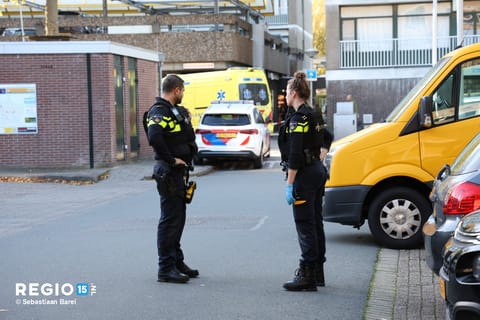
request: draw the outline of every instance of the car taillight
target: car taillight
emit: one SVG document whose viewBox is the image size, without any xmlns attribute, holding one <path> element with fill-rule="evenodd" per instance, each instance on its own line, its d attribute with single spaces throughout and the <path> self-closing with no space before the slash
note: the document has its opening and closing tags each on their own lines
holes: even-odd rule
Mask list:
<svg viewBox="0 0 480 320">
<path fill-rule="evenodd" d="M 258 129 L 247 129 L 243 130 L 238 131 L 243 134 L 258 134 Z"/>
<path fill-rule="evenodd" d="M 195 132 L 197 134 L 207 134 L 212 132 L 210 130 L 200 129 L 196 129 Z"/>
<path fill-rule="evenodd" d="M 454 186 L 448 191 L 444 200 L 443 209 L 444 214 L 451 215 L 462 215 L 470 213 L 474 211 L 480 207 L 480 185 L 468 182 L 464 182 Z"/>
</svg>

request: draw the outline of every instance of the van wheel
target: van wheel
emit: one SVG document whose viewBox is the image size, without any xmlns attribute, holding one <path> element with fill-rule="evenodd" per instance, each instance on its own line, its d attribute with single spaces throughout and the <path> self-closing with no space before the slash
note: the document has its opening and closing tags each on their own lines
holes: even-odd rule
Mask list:
<svg viewBox="0 0 480 320">
<path fill-rule="evenodd" d="M 255 159 L 253 165 L 255 169 L 259 169 L 263 167 L 264 161 L 263 144 L 262 145 L 260 149 L 260 153 L 259 157 Z"/>
<path fill-rule="evenodd" d="M 370 230 L 376 242 L 380 245 L 394 249 L 404 249 L 417 248 L 421 246 L 423 242 L 422 226 L 432 212 L 432 208 L 429 201 L 423 195 L 412 189 L 403 187 L 396 187 L 384 191 L 377 196 L 371 204 L 368 214 L 368 222 Z"/>
</svg>

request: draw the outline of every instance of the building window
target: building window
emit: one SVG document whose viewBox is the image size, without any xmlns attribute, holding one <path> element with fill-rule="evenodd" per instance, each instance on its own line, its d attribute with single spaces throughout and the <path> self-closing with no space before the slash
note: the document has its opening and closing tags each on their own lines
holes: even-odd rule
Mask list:
<svg viewBox="0 0 480 320">
<path fill-rule="evenodd" d="M 382 41 L 375 43 L 368 40 L 379 39 L 384 40 L 393 38 L 393 22 L 392 24 L 393 7 L 388 5 L 383 6 L 367 6 L 345 7 L 341 7 L 342 31 L 342 40 L 357 40 L 361 41 L 358 48 L 360 51 L 381 50 L 391 50 L 391 43 Z"/>
<path fill-rule="evenodd" d="M 425 1 L 418 3 L 400 3 L 380 5 L 339 6 L 340 20 L 340 68 L 386 67 L 409 66 L 430 66 L 434 57 L 432 50 L 432 38 L 433 34 L 432 21 L 433 3 Z M 480 0 L 464 1 L 464 36 L 461 40 L 456 35 L 456 13 L 451 1 L 442 1 L 437 4 L 436 57 L 440 57 L 451 51 L 460 44 L 459 40 L 463 41 L 464 45 L 480 42 Z"/>
<path fill-rule="evenodd" d="M 366 41 L 361 43 L 359 48 L 361 51 L 382 50 L 392 50 L 392 42 L 383 40 L 392 39 L 393 35 L 392 24 L 392 18 L 372 18 L 370 19 L 362 19 L 358 20 L 357 36 L 357 40 Z M 374 39 L 383 41 L 375 42 L 369 41 Z"/>
<path fill-rule="evenodd" d="M 464 15 L 463 19 L 464 29 L 464 35 L 480 35 L 480 25 L 479 27 L 480 21 L 480 1 L 464 1 Z"/>
<path fill-rule="evenodd" d="M 398 16 L 397 21 L 398 31 L 397 38 L 407 40 L 409 41 L 399 41 L 399 50 L 410 49 L 418 49 L 431 48 L 431 41 L 427 45 L 424 40 L 432 38 L 432 4 L 428 3 L 422 3 L 418 4 L 398 5 Z M 437 10 L 438 27 L 437 31 L 438 45 L 440 47 L 449 47 L 450 26 L 449 22 L 450 16 L 450 3 L 438 3 Z M 413 39 L 419 39 L 416 41 Z"/>
<path fill-rule="evenodd" d="M 417 3 L 415 4 L 403 4 L 375 6 L 354 6 L 341 8 L 341 40 L 368 40 L 407 39 L 429 38 L 432 34 L 432 3 Z M 450 34 L 450 25 L 449 21 L 451 12 L 451 2 L 438 3 L 438 33 L 439 37 L 448 37 Z M 378 48 L 382 50 L 390 48 Z"/>
</svg>

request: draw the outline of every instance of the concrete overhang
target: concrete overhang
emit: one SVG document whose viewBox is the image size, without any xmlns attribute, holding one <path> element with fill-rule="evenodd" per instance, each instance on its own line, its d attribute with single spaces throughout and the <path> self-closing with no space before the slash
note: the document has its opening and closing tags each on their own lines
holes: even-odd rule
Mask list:
<svg viewBox="0 0 480 320">
<path fill-rule="evenodd" d="M 149 61 L 158 62 L 160 61 L 159 52 L 110 41 L 29 41 L 25 42 L 0 42 L 0 54 L 101 54 L 101 53 L 118 55 L 131 57 Z"/>
</svg>

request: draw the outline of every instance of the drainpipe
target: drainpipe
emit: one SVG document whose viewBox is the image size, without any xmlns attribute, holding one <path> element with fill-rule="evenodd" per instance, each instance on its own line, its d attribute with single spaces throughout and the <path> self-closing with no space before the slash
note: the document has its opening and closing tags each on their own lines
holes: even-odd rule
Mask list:
<svg viewBox="0 0 480 320">
<path fill-rule="evenodd" d="M 437 61 L 437 24 L 438 18 L 437 20 L 438 13 L 437 4 L 437 0 L 433 0 L 432 13 L 432 65 L 435 65 Z"/>
<path fill-rule="evenodd" d="M 103 17 L 107 17 L 108 15 L 108 9 L 107 0 L 102 0 L 102 15 Z M 108 33 L 108 28 L 107 26 L 103 26 L 102 28 L 104 33 Z"/>
<path fill-rule="evenodd" d="M 162 95 L 162 80 L 163 74 L 162 76 L 163 70 L 163 65 L 164 59 L 165 61 L 164 54 L 161 52 L 159 52 L 158 55 L 158 60 L 159 58 L 158 65 L 158 84 L 159 82 L 158 91 L 158 97 L 161 97 Z M 157 49 L 158 51 L 158 48 Z"/>
<path fill-rule="evenodd" d="M 19 0 L 18 4 L 19 6 L 20 19 L 21 25 L 21 30 L 22 42 L 25 42 L 25 35 L 24 28 L 23 13 L 22 8 L 22 4 Z"/>
<path fill-rule="evenodd" d="M 463 0 L 457 0 L 456 3 L 456 12 L 457 12 L 456 16 L 457 36 L 457 46 L 463 45 L 462 44 L 464 40 L 463 20 Z"/>
<path fill-rule="evenodd" d="M 94 169 L 94 146 L 93 123 L 93 109 L 92 86 L 91 63 L 91 55 L 87 53 L 86 57 L 87 71 L 87 86 L 88 108 L 88 125 L 89 131 L 88 129 L 89 141 L 89 155 L 90 169 Z"/>
<path fill-rule="evenodd" d="M 305 52 L 305 15 L 304 4 L 304 0 L 302 0 L 301 4 L 302 22 L 302 53 L 304 56 Z"/>
</svg>

